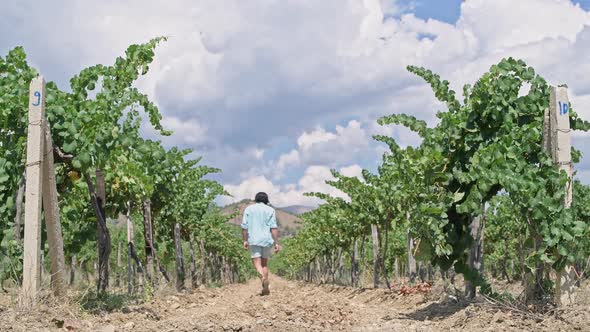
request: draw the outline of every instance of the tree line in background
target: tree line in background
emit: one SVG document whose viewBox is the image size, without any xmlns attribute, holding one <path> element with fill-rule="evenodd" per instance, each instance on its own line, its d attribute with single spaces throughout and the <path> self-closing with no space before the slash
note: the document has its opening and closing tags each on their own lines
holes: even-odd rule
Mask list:
<svg viewBox="0 0 590 332">
<path fill-rule="evenodd" d="M 566 265 L 573 265 L 578 273 L 588 271 L 590 251 L 589 187 L 578 182 L 574 183 L 574 203 L 570 209 L 563 208 L 567 174 L 560 172 L 543 146 L 544 111 L 549 107 L 550 87 L 544 79 L 522 61 L 508 58 L 491 67 L 473 86 L 465 85 L 463 89 L 463 102 L 459 101 L 447 82 L 427 69 L 409 66 L 408 70 L 425 80 L 432 88 L 436 96 L 449 110 L 437 112 L 438 124 L 432 127 L 410 115 L 398 114 L 379 118 L 380 125 L 402 125 L 417 133 L 423 141 L 417 146 L 402 147 L 391 137 L 375 135 L 375 139 L 389 146 L 375 175 L 364 169 L 362 178 L 346 177 L 333 170 L 334 180 L 327 183 L 349 196 L 344 199 L 320 193 L 308 193 L 327 201 L 317 209 L 303 215 L 304 225 L 296 236 L 284 242 L 284 249 L 272 265 L 275 272 L 294 278 L 347 283 L 358 287 L 361 272 L 372 272 L 374 287 L 389 286 L 391 274 L 397 279 L 403 271 L 413 283 L 418 275 L 425 281 L 434 274 L 434 266 L 445 277 L 456 272 L 465 276 L 465 297 L 474 298 L 478 286 L 485 295 L 496 295 L 487 280 L 487 275 L 513 280 L 521 280 L 526 287 L 522 301 L 551 303 L 555 279 L 552 271 L 562 271 Z M 571 110 L 570 125 L 573 130 L 588 130 L 590 126 Z M 572 148 L 574 163 L 579 161 L 580 153 Z M 485 242 L 486 271 L 484 275 L 484 238 Z"/>
<path fill-rule="evenodd" d="M 171 134 L 160 125 L 161 115 L 156 105 L 133 86 L 136 80 L 147 73 L 154 56 L 154 48 L 166 38 L 156 38 L 144 44 L 131 46 L 111 66 L 99 65 L 86 68 L 72 78 L 68 90 L 62 90 L 53 82 L 47 83 L 46 102 L 46 118 L 51 128 L 65 253 L 71 269 L 70 274 L 73 282 L 76 270 L 95 277 L 97 293 L 105 293 L 111 285 L 113 266 L 120 283 L 122 271 L 121 253 L 126 251 L 129 291 L 156 285 L 161 277 L 170 282 L 170 266 L 174 264 L 177 290 L 185 288 L 186 261 L 189 260 L 191 284 L 196 287 L 200 284 L 243 280 L 249 276 L 248 257 L 236 240 L 236 230 L 226 222 L 232 216 L 225 216 L 213 205 L 215 197 L 225 193 L 222 185 L 205 177 L 220 170 L 199 164 L 200 159 L 191 159 L 191 150 L 163 147 L 160 141 L 141 137 L 142 112 L 147 115 L 148 123 L 162 135 Z M 10 278 L 18 283 L 22 282 L 23 221 L 27 127 L 29 84 L 39 73 L 27 63 L 24 49 L 16 46 L 0 62 L 0 283 Z M 125 215 L 124 223 L 113 222 Z"/>
</svg>

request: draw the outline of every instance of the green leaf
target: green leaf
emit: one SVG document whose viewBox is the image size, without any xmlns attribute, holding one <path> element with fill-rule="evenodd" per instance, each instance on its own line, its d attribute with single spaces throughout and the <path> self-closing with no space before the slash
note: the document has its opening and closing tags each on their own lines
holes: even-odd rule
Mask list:
<svg viewBox="0 0 590 332">
<path fill-rule="evenodd" d="M 71 153 L 75 152 L 77 145 L 76 141 L 72 141 L 69 143 L 64 144 L 63 149 L 64 152 L 67 153 Z"/>
<path fill-rule="evenodd" d="M 90 156 L 87 152 L 84 152 L 80 154 L 79 159 L 81 162 L 82 163 L 86 165 L 89 165 L 91 161 L 91 157 Z"/>
<path fill-rule="evenodd" d="M 77 169 L 82 169 L 82 164 L 80 160 L 78 159 L 74 159 L 72 162 L 72 166 Z"/>
</svg>

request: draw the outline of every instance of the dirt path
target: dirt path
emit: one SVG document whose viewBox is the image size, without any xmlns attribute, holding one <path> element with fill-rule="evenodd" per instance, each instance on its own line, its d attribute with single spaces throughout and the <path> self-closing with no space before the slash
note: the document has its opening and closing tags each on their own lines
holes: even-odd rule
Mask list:
<svg viewBox="0 0 590 332">
<path fill-rule="evenodd" d="M 121 320 L 121 324 L 116 325 L 125 327 L 126 322 L 144 320 L 141 326 L 134 324 L 134 330 L 185 331 L 281 331 L 314 330 L 351 330 L 365 319 L 358 308 L 364 304 L 354 303 L 343 294 L 336 296 L 329 289 L 295 283 L 273 276 L 271 280 L 271 296 L 259 296 L 260 284 L 258 280 L 252 280 L 245 284 L 231 285 L 218 289 L 203 290 L 192 294 L 170 296 L 165 301 L 159 300 L 152 303 L 156 312 L 164 313 L 160 320 L 149 319 L 150 314 L 142 311 L 151 306 L 145 305 L 129 308 L 140 315 L 118 314 L 109 315 L 112 323 Z"/>
<path fill-rule="evenodd" d="M 588 307 L 572 310 L 572 314 L 560 320 L 550 316 L 544 320 L 527 319 L 480 304 L 462 305 L 456 303 L 441 293 L 415 294 L 404 296 L 382 290 L 363 290 L 334 286 L 319 286 L 289 281 L 273 276 L 271 280 L 271 296 L 259 297 L 260 284 L 258 280 L 252 280 L 245 284 L 231 285 L 215 289 L 204 289 L 185 294 L 162 296 L 140 305 L 125 307 L 117 311 L 96 316 L 57 308 L 43 308 L 36 312 L 23 313 L 7 307 L 0 314 L 0 331 L 60 330 L 57 326 L 63 324 L 61 330 L 96 331 L 303 331 L 459 331 L 574 331 L 590 331 L 590 311 Z"/>
</svg>

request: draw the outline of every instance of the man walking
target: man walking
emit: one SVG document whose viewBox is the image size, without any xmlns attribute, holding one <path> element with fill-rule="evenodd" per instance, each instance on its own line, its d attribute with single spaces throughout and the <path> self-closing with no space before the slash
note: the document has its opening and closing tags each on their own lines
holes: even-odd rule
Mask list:
<svg viewBox="0 0 590 332">
<path fill-rule="evenodd" d="M 250 250 L 252 261 L 262 281 L 262 291 L 261 295 L 270 295 L 267 263 L 273 248 L 276 254 L 280 249 L 278 241 L 278 229 L 276 219 L 275 211 L 272 207 L 268 206 L 269 201 L 267 193 L 259 192 L 255 197 L 255 204 L 249 206 L 244 210 L 243 221 L 241 225 L 242 229 L 243 245 L 246 250 Z"/>
</svg>

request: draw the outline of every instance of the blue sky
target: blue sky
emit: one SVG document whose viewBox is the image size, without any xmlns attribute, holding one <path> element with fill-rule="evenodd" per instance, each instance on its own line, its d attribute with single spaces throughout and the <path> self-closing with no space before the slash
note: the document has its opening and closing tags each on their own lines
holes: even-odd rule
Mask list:
<svg viewBox="0 0 590 332">
<path fill-rule="evenodd" d="M 435 111 L 445 109 L 434 97 L 429 87 L 404 69 L 410 64 L 428 67 L 450 81 L 454 89 L 460 91 L 463 84 L 472 83 L 492 65 L 507 56 L 522 58 L 553 84 L 567 82 L 573 106 L 585 119 L 590 119 L 590 29 L 590 1 L 548 0 L 332 0 L 310 1 L 254 0 L 170 0 L 164 5 L 158 0 L 103 1 L 92 3 L 61 0 L 51 3 L 28 0 L 6 0 L 0 2 L 0 55 L 17 45 L 23 45 L 30 61 L 48 79 L 67 89 L 69 78 L 88 66 L 98 63 L 112 63 L 129 45 L 162 35 L 169 36 L 169 40 L 158 47 L 150 72 L 137 83 L 138 88 L 149 94 L 163 115 L 163 126 L 175 132 L 171 137 L 161 138 L 166 146 L 190 148 L 208 164 L 224 170 L 218 178 L 234 196 L 220 199 L 220 204 L 251 197 L 258 191 L 268 191 L 275 205 L 318 204 L 317 200 L 302 195 L 309 191 L 322 191 L 339 194 L 325 185 L 332 167 L 350 176 L 359 175 L 363 168 L 374 170 L 386 148 L 370 138 L 374 134 L 391 135 L 402 145 L 418 144 L 417 137 L 402 128 L 377 126 L 376 119 L 387 114 L 405 112 L 435 124 Z M 590 160 L 589 156 L 576 166 L 579 178 L 590 184 Z M 573 141 L 575 146 L 590 155 L 589 135 L 576 133 Z M 147 125 L 143 133 L 150 138 L 159 138 Z"/>
<path fill-rule="evenodd" d="M 405 6 L 409 7 L 412 13 L 413 13 L 418 17 L 424 19 L 434 19 L 450 23 L 455 23 L 459 17 L 460 13 L 460 5 L 462 0 L 405 0 L 400 3 Z"/>
<path fill-rule="evenodd" d="M 455 23 L 460 16 L 460 5 L 465 0 L 405 0 L 400 2 L 403 6 L 408 7 L 410 12 L 415 14 L 418 17 L 424 19 L 434 19 L 450 23 Z M 572 2 L 578 4 L 586 10 L 590 10 L 590 0 L 578 0 Z"/>
</svg>

